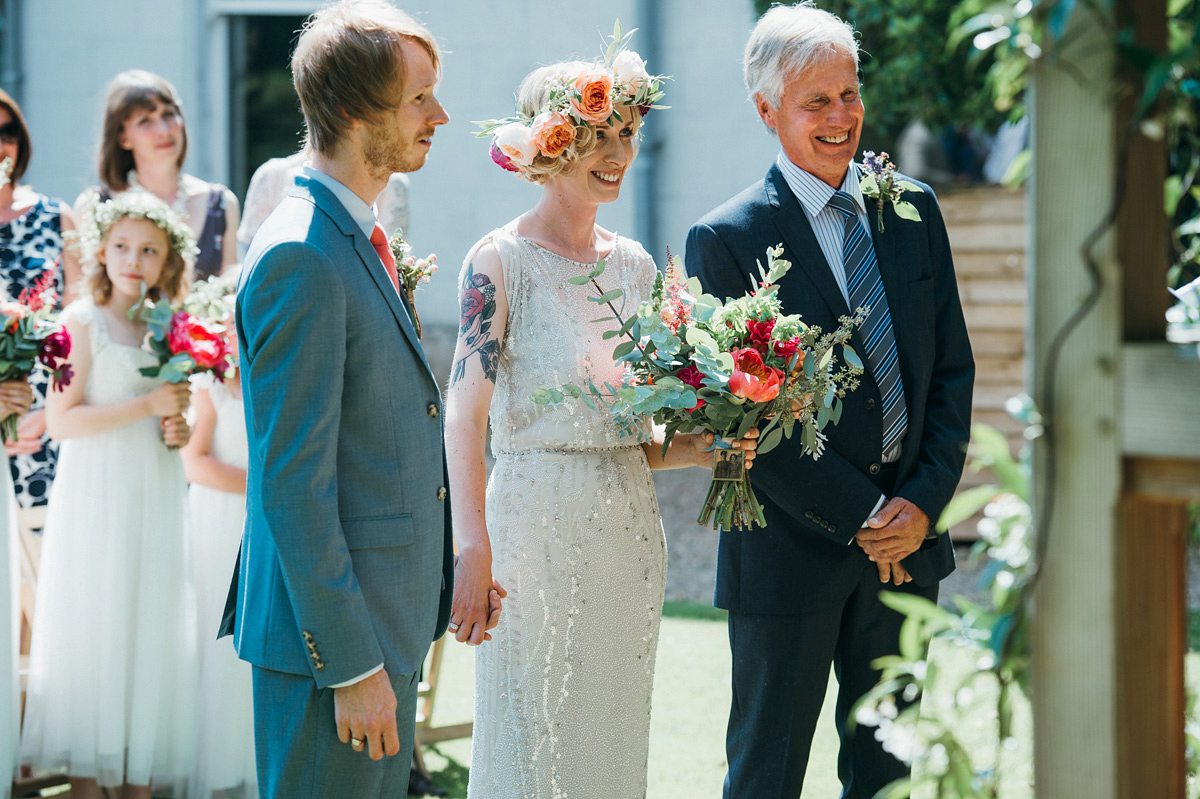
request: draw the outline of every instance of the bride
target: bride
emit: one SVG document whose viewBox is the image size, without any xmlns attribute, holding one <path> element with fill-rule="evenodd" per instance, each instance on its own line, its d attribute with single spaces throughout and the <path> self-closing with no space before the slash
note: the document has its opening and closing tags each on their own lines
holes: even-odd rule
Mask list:
<svg viewBox="0 0 1200 799">
<path fill-rule="evenodd" d="M 558 406 L 535 405 L 528 396 L 536 388 L 620 382 L 622 369 L 612 362 L 613 341 L 601 337 L 613 323 L 588 321 L 600 316 L 593 286 L 567 283 L 605 258 L 607 267 L 598 280 L 604 291 L 623 289 L 628 315 L 652 290 L 656 266 L 641 245 L 596 225 L 599 204 L 614 202 L 636 153 L 642 116 L 661 96 L 661 79 L 649 76 L 637 54 L 625 50 L 603 63 L 563 62 L 532 71 L 518 89 L 518 116 L 494 123 L 493 161 L 544 188 L 536 207 L 481 239 L 465 257 L 460 286 L 461 318 L 447 403 L 445 432 L 458 560 L 450 629 L 461 642 L 493 641 L 477 650 L 474 735 L 468 797 L 640 797 L 645 796 L 651 692 L 666 570 L 665 542 L 650 469 L 699 465 L 711 468 L 710 437 L 678 434 L 664 457 L 661 432 L 645 420 L 639 435 L 624 435 L 609 415 L 570 398 Z M 489 610 L 507 589 L 501 624 L 489 634 Z M 488 480 L 485 454 L 489 409 L 495 465 Z M 736 444 L 754 455 L 754 434 Z"/>
</svg>

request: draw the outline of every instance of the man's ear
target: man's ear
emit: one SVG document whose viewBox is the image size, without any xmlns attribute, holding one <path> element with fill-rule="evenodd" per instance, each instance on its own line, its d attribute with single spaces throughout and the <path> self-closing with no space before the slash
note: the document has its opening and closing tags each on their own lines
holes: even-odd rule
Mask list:
<svg viewBox="0 0 1200 799">
<path fill-rule="evenodd" d="M 760 93 L 756 93 L 754 96 L 755 107 L 760 117 L 766 126 L 772 129 L 776 127 L 774 120 L 774 116 L 775 110 L 764 96 Z"/>
</svg>

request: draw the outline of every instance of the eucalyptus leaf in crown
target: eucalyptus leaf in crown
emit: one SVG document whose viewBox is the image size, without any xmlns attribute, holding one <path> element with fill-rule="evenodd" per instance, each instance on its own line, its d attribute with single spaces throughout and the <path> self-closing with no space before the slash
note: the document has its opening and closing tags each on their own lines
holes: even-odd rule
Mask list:
<svg viewBox="0 0 1200 799">
<path fill-rule="evenodd" d="M 536 115 L 529 117 L 518 114 L 500 119 L 493 119 L 476 122 L 481 128 L 479 136 L 492 136 L 491 156 L 497 165 L 515 173 L 530 165 L 539 154 L 547 158 L 557 158 L 576 138 L 576 126 L 594 126 L 601 123 L 615 124 L 624 122 L 619 111 L 622 106 L 636 107 L 643 117 L 652 109 L 667 108 L 657 103 L 664 97 L 663 83 L 669 77 L 649 74 L 644 60 L 627 46 L 635 29 L 623 33 L 618 19 L 611 37 L 604 38 L 605 50 L 603 58 L 573 78 L 563 77 L 549 87 L 547 99 Z"/>
</svg>

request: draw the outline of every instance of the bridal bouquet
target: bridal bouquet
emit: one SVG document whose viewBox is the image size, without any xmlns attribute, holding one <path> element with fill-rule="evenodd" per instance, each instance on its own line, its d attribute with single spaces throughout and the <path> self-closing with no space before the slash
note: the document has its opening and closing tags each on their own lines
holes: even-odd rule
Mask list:
<svg viewBox="0 0 1200 799">
<path fill-rule="evenodd" d="M 53 271 L 47 271 L 33 286 L 23 292 L 17 300 L 0 303 L 0 321 L 4 325 L 0 332 L 0 381 L 27 379 L 38 364 L 50 373 L 54 390 L 60 391 L 69 384 L 73 375 L 71 368 L 65 361 L 71 350 L 71 340 L 68 332 L 57 320 L 57 314 L 53 309 L 57 301 Z M 13 414 L 0 421 L 0 440 L 6 442 L 17 438 L 17 415 Z"/>
<path fill-rule="evenodd" d="M 792 265 L 780 257 L 782 245 L 766 250 L 766 267 L 759 261 L 760 285 L 752 294 L 723 302 L 703 292 L 697 278 L 685 280 L 679 259 L 669 257 L 666 276 L 657 275 L 652 295 L 625 319 L 614 303 L 623 299 L 622 289 L 603 290 L 598 282 L 606 266 L 602 259 L 589 273 L 569 279 L 573 285 L 592 284 L 597 293 L 591 300 L 609 309 L 616 328 L 603 334 L 606 339 L 623 338 L 612 353 L 615 360 L 626 365 L 621 386 L 571 385 L 534 391 L 530 398 L 538 404 L 556 404 L 571 396 L 594 408 L 602 405 L 610 410 L 623 429 L 633 432 L 644 415 L 665 426 L 664 452 L 675 434 L 704 430 L 715 435 L 713 480 L 697 522 L 730 529 L 765 525 L 762 509 L 751 487 L 740 451 L 730 443 L 762 424 L 757 452 L 765 453 L 798 430 L 805 454 L 818 458 L 824 449 L 823 427 L 840 419 L 844 395 L 857 387 L 863 363 L 849 343 L 854 328 L 860 324 L 869 309 L 859 309 L 855 315 L 841 318 L 839 328 L 829 334 L 803 323 L 798 315 L 783 315 L 776 284 Z M 841 348 L 842 360 L 835 359 L 835 349 Z"/>
</svg>

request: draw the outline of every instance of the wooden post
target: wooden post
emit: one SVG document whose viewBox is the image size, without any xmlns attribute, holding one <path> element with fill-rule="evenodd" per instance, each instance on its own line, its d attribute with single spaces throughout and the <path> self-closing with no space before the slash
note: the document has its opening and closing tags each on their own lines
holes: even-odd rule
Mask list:
<svg viewBox="0 0 1200 799">
<path fill-rule="evenodd" d="M 1187 496 L 1182 490 L 1185 480 L 1191 479 L 1191 491 L 1200 496 L 1200 462 L 1169 461 L 1133 458 L 1126 461 L 1118 582 L 1118 707 L 1120 799 L 1181 799 L 1185 796 L 1184 686 Z"/>
<path fill-rule="evenodd" d="M 1126 341 L 1164 341 L 1166 332 L 1165 313 L 1168 307 L 1166 251 L 1169 231 L 1169 221 L 1163 209 L 1163 190 L 1168 164 L 1165 137 L 1150 140 L 1139 128 L 1131 141 L 1126 162 L 1124 191 L 1117 221 L 1117 254 L 1122 267 L 1123 336 Z M 1164 53 L 1167 47 L 1166 0 L 1122 0 L 1116 4 L 1117 23 L 1123 28 L 1132 28 L 1134 43 L 1157 53 Z M 1120 73 L 1116 124 L 1118 137 L 1123 135 L 1141 100 L 1143 85 L 1141 77 L 1125 66 Z"/>
<path fill-rule="evenodd" d="M 1034 159 L 1031 183 L 1031 343 L 1034 399 L 1051 415 L 1048 439 L 1041 439 L 1034 451 L 1034 513 L 1037 520 L 1052 501 L 1053 519 L 1039 534 L 1049 537 L 1049 548 L 1035 598 L 1032 647 L 1036 794 L 1047 799 L 1117 799 L 1116 643 L 1114 609 L 1116 567 L 1115 531 L 1120 487 L 1117 388 L 1121 324 L 1119 286 L 1111 236 L 1102 237 L 1096 249 L 1103 288 L 1099 301 L 1066 342 L 1053 375 L 1045 371 L 1054 338 L 1091 288 L 1079 248 L 1104 217 L 1115 180 L 1114 111 L 1111 104 L 1114 57 L 1111 41 L 1100 21 L 1080 3 L 1069 21 L 1068 50 L 1047 55 L 1070 63 L 1071 71 L 1042 63 L 1034 71 L 1031 103 Z M 1057 461 L 1053 474 L 1048 467 L 1051 453 Z M 1051 408 L 1047 402 L 1053 386 L 1055 400 Z"/>
</svg>

